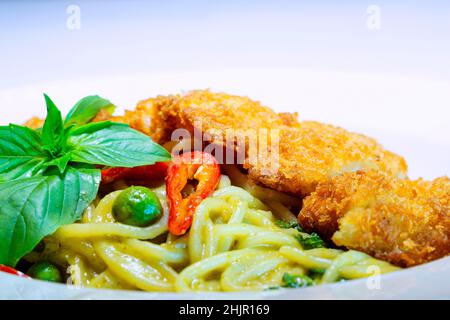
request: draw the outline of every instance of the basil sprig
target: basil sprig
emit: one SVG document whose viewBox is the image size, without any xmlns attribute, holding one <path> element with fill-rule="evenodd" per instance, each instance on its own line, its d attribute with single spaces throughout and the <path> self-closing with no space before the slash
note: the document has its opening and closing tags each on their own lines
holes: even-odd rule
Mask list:
<svg viewBox="0 0 450 320">
<path fill-rule="evenodd" d="M 58 108 L 48 96 L 44 94 L 47 107 L 47 116 L 42 129 L 34 130 L 18 125 L 0 126 L 0 264 L 15 266 L 22 257 L 31 251 L 46 236 L 55 232 L 60 226 L 72 223 L 80 219 L 82 213 L 97 195 L 101 179 L 101 172 L 96 166 L 131 167 L 147 165 L 170 160 L 170 154 L 147 136 L 123 124 L 108 122 L 89 123 L 101 110 L 114 111 L 114 106 L 107 100 L 94 95 L 81 99 L 72 109 L 64 121 Z"/>
<path fill-rule="evenodd" d="M 66 117 L 65 123 L 67 127 L 74 124 L 81 125 L 89 123 L 93 119 L 94 119 L 101 110 L 104 110 L 110 113 L 113 113 L 116 107 L 108 100 L 102 98 L 96 95 L 85 97 L 78 101 Z"/>
</svg>

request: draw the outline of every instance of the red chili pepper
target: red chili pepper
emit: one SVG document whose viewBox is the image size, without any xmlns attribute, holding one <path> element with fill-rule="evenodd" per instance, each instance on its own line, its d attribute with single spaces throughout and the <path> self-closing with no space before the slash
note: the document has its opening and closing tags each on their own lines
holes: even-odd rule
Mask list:
<svg viewBox="0 0 450 320">
<path fill-rule="evenodd" d="M 4 265 L 0 265 L 0 272 L 3 272 L 11 274 L 24 278 L 31 278 L 25 274 L 10 267 Z"/>
<path fill-rule="evenodd" d="M 130 168 L 121 168 L 121 167 L 102 170 L 102 183 L 107 184 L 111 183 L 117 180 L 123 179 L 138 180 L 152 180 L 163 179 L 166 175 L 169 163 L 165 162 L 158 162 L 152 165 Z"/>
<path fill-rule="evenodd" d="M 219 182 L 221 173 L 220 168 L 215 158 L 210 154 L 198 151 L 193 151 L 174 158 L 169 170 L 166 179 L 166 184 L 167 196 L 170 208 L 169 219 L 169 232 L 175 235 L 183 235 L 190 228 L 196 208 L 198 207 L 202 200 L 209 196 L 215 189 Z M 195 192 L 186 198 L 183 198 L 182 191 L 190 179 L 196 179 L 198 182 Z"/>
</svg>

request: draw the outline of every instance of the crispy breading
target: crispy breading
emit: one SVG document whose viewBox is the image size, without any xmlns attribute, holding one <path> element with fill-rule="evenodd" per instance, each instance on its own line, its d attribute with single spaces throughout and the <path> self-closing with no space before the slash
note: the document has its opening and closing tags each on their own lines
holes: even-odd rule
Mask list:
<svg viewBox="0 0 450 320">
<path fill-rule="evenodd" d="M 163 107 L 173 105 L 178 99 L 178 97 L 174 95 L 168 96 L 160 96 L 139 102 L 135 110 L 131 111 L 126 111 L 124 116 L 120 116 L 112 117 L 110 120 L 129 124 L 133 128 L 152 137 L 153 140 L 160 143 L 168 138 L 170 139 L 170 134 L 165 130 L 169 125 L 160 122 L 159 110 Z"/>
<path fill-rule="evenodd" d="M 169 103 L 161 103 L 155 104 L 153 99 L 141 102 L 136 113 L 137 118 L 142 117 L 140 110 L 145 107 L 146 113 L 152 117 L 151 135 L 158 143 L 168 142 L 173 129 L 184 128 L 193 133 L 194 127 L 202 131 L 208 141 L 212 143 L 225 145 L 227 130 L 234 130 L 250 139 L 255 139 L 253 130 L 267 129 L 269 133 L 276 129 L 279 136 L 279 148 L 260 154 L 251 162 L 247 156 L 244 166 L 252 180 L 274 189 L 302 196 L 307 195 L 313 191 L 318 183 L 325 180 L 329 177 L 347 171 L 352 171 L 363 168 L 375 168 L 397 176 L 405 176 L 407 168 L 404 159 L 384 149 L 374 140 L 359 134 L 352 133 L 340 128 L 315 122 L 298 122 L 296 114 L 283 113 L 279 114 L 264 106 L 246 97 L 235 96 L 222 93 L 215 93 L 205 90 L 198 90 L 179 96 L 173 97 Z M 278 159 L 279 170 L 267 172 L 268 159 Z M 279 152 L 278 157 L 272 157 L 272 152 Z M 261 131 L 256 131 L 257 139 L 261 142 L 258 135 Z M 141 131 L 139 126 L 133 127 Z M 237 147 L 235 140 L 232 144 Z"/>
<path fill-rule="evenodd" d="M 154 99 L 150 99 L 140 102 L 137 108 L 145 108 L 152 117 L 153 122 L 151 127 L 153 131 L 162 132 L 164 134 L 158 134 L 155 138 L 157 142 L 164 143 L 170 140 L 172 132 L 176 129 L 183 128 L 188 130 L 193 133 L 194 125 L 198 126 L 201 125 L 201 131 L 206 135 L 210 142 L 219 143 L 224 143 L 226 129 L 238 129 L 242 130 L 267 128 L 265 129 L 277 128 L 281 126 L 293 126 L 298 125 L 297 119 L 297 114 L 292 114 L 284 113 L 278 114 L 274 112 L 269 108 L 262 105 L 258 102 L 253 101 L 246 97 L 230 95 L 223 93 L 213 93 L 207 90 L 196 90 L 183 95 L 172 96 L 170 101 L 163 101 L 169 103 L 163 103 L 155 104 Z"/>
<path fill-rule="evenodd" d="M 374 168 L 393 175 L 405 177 L 407 168 L 404 159 L 386 150 L 379 144 L 375 140 L 359 134 L 349 132 L 341 128 L 312 121 L 304 121 L 294 128 L 286 128 L 280 131 L 279 156 L 279 169 L 275 174 L 265 175 L 262 166 L 247 166 L 249 170 L 249 177 L 271 188 L 305 196 L 314 191 L 318 183 L 343 172 L 353 171 L 365 168 Z"/>
<path fill-rule="evenodd" d="M 316 190 L 308 197 L 304 199 L 303 206 L 298 218 L 300 224 L 307 232 L 315 231 L 327 239 L 331 239 L 336 245 L 365 252 L 380 259 L 386 260 L 396 265 L 406 267 L 421 264 L 450 254 L 450 178 L 442 177 L 430 182 L 421 179 L 413 181 L 394 178 L 376 170 L 369 170 L 349 173 L 334 177 L 318 185 Z"/>
</svg>

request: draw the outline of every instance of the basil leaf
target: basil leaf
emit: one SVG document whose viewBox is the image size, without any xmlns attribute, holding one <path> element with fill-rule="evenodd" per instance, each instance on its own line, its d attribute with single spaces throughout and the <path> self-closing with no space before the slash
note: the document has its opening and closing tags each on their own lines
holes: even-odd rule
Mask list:
<svg viewBox="0 0 450 320">
<path fill-rule="evenodd" d="M 163 162 L 171 160 L 171 155 L 162 147 L 151 140 L 151 138 L 137 131 L 132 129 L 127 125 L 108 122 L 101 122 L 94 124 L 90 124 L 73 130 L 67 141 L 67 152 L 71 153 L 71 161 L 84 163 L 101 165 L 113 167 L 133 167 L 153 164 L 156 162 Z"/>
<path fill-rule="evenodd" d="M 15 266 L 19 259 L 29 252 L 46 236 L 56 231 L 59 226 L 72 223 L 80 218 L 81 214 L 96 197 L 100 181 L 100 171 L 95 169 L 69 168 L 64 176 L 56 174 L 45 176 L 35 177 L 0 183 L 0 264 Z"/>
<path fill-rule="evenodd" d="M 63 121 L 62 116 L 60 111 L 49 97 L 45 93 L 44 95 L 47 107 L 47 115 L 42 131 L 42 139 L 43 149 L 48 151 L 51 155 L 56 156 L 61 150 L 61 144 L 63 136 Z"/>
<path fill-rule="evenodd" d="M 41 172 L 43 168 L 43 164 L 47 161 L 47 155 L 41 146 L 41 138 L 36 132 L 29 128 L 15 125 L 10 125 L 8 126 L 0 126 L 0 182 L 29 177 L 37 174 Z"/>
<path fill-rule="evenodd" d="M 58 169 L 60 174 L 63 174 L 65 171 L 71 159 L 71 154 L 69 153 L 67 153 L 61 157 L 54 159 L 44 164 L 45 167 L 49 167 L 56 166 Z"/>
<path fill-rule="evenodd" d="M 96 95 L 85 97 L 78 101 L 68 114 L 65 122 L 67 126 L 72 124 L 81 125 L 88 123 L 97 116 L 98 113 L 102 110 L 106 110 L 111 113 L 113 113 L 116 107 L 108 100 L 102 98 Z"/>
<path fill-rule="evenodd" d="M 69 135 L 73 135 L 90 134 L 98 131 L 104 129 L 112 127 L 114 125 L 125 126 L 129 126 L 125 124 L 114 123 L 110 121 L 103 121 L 105 122 L 101 122 L 89 123 L 87 124 L 82 126 L 76 127 L 69 132 Z"/>
</svg>

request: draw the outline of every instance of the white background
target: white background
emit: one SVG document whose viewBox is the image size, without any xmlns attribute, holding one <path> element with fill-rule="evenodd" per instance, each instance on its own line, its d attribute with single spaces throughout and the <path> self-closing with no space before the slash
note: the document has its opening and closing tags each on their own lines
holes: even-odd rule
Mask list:
<svg viewBox="0 0 450 320">
<path fill-rule="evenodd" d="M 191 69 L 267 67 L 273 68 L 288 67 L 397 74 L 450 80 L 450 1 L 388 0 L 300 1 L 237 0 L 219 1 L 198 0 L 102 1 L 0 1 L 0 86 L 9 86 L 47 80 L 59 80 L 81 76 L 106 75 L 112 76 L 127 73 Z M 72 30 L 66 27 L 69 15 L 66 11 L 69 5 L 77 5 L 81 12 L 80 29 Z M 367 8 L 375 4 L 380 10 L 380 30 L 367 28 Z"/>
<path fill-rule="evenodd" d="M 44 115 L 42 92 L 48 93 L 65 111 L 81 96 L 95 93 L 103 95 L 122 107 L 132 108 L 137 100 L 158 94 L 206 87 L 249 96 L 279 110 L 298 111 L 301 119 L 312 119 L 331 123 L 374 136 L 387 147 L 405 156 L 410 164 L 412 177 L 423 176 L 430 178 L 448 173 L 450 156 L 450 1 L 266 1 L 205 1 L 0 1 L 0 109 L 2 122 L 20 122 L 32 115 Z M 80 10 L 80 29 L 74 29 L 66 26 L 73 14 L 66 10 L 73 4 Z M 367 11 L 371 5 L 379 10 L 379 29 L 368 28 L 367 23 L 371 16 Z"/>
</svg>

